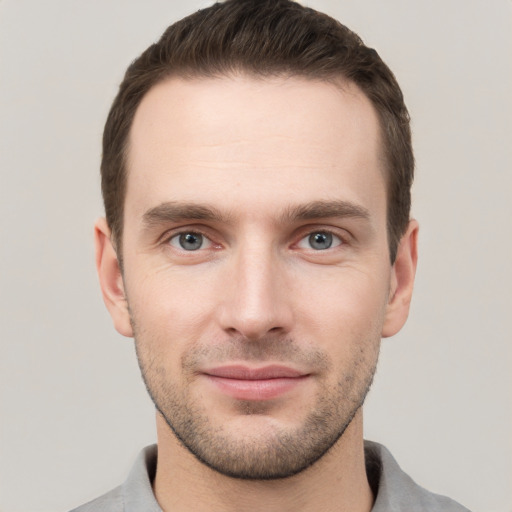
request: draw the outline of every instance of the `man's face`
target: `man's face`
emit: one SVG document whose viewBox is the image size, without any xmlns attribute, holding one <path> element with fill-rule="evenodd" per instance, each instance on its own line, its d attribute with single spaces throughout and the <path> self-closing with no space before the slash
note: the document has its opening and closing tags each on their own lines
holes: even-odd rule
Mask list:
<svg viewBox="0 0 512 512">
<path fill-rule="evenodd" d="M 165 81 L 149 91 L 136 112 L 130 138 L 123 240 L 125 306 L 121 305 L 116 324 L 121 333 L 135 336 L 138 358 L 146 384 L 157 407 L 178 438 L 200 460 L 224 474 L 246 478 L 274 478 L 292 475 L 316 461 L 336 442 L 359 409 L 371 383 L 377 360 L 381 335 L 385 333 L 394 281 L 386 233 L 386 195 L 377 116 L 368 99 L 352 84 L 335 85 L 296 78 L 256 79 L 242 77 Z"/>
</svg>

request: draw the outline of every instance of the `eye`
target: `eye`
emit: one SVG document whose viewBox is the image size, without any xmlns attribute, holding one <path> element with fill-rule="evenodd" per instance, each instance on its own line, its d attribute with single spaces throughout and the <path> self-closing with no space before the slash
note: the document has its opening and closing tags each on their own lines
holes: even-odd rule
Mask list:
<svg viewBox="0 0 512 512">
<path fill-rule="evenodd" d="M 298 247 L 305 249 L 313 249 L 317 251 L 327 250 L 333 247 L 337 247 L 343 243 L 341 239 L 337 236 L 332 233 L 324 231 L 318 231 L 309 234 L 305 237 L 298 243 Z"/>
<path fill-rule="evenodd" d="M 211 246 L 211 241 L 200 233 L 196 232 L 183 232 L 177 234 L 170 238 L 169 244 L 175 248 L 187 251 L 196 251 L 200 249 L 204 249 Z"/>
</svg>

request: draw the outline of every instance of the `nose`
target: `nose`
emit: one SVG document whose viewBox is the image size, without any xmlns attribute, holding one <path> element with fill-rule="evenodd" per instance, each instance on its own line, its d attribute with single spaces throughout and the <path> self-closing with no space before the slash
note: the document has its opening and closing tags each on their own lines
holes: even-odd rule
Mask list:
<svg viewBox="0 0 512 512">
<path fill-rule="evenodd" d="M 221 328 L 231 335 L 240 336 L 248 340 L 258 340 L 268 334 L 286 334 L 291 330 L 293 319 L 290 289 L 286 284 L 285 265 L 271 247 L 242 247 L 232 255 L 225 276 L 226 280 L 219 306 L 218 312 Z"/>
</svg>

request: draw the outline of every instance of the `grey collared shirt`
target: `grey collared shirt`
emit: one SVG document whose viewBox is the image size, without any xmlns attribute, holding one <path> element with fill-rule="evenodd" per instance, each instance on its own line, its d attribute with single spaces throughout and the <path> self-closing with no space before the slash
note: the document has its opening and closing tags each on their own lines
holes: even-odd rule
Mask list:
<svg viewBox="0 0 512 512">
<path fill-rule="evenodd" d="M 382 445 L 365 440 L 365 456 L 368 478 L 373 491 L 376 497 L 372 512 L 467 512 L 470 511 L 449 498 L 431 493 L 418 485 L 406 474 L 402 471 L 389 451 Z M 139 455 L 126 481 L 121 485 L 104 495 L 86 504 L 75 509 L 70 512 L 162 512 L 152 491 L 152 481 L 156 472 L 157 449 L 156 444 L 145 448 Z"/>
</svg>

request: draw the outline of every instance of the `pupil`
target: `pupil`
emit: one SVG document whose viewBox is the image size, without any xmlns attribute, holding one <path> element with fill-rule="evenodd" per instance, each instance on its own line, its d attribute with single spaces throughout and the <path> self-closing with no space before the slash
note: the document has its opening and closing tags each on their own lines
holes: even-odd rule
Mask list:
<svg viewBox="0 0 512 512">
<path fill-rule="evenodd" d="M 180 244 L 184 249 L 189 250 L 196 250 L 200 248 L 202 244 L 202 235 L 193 233 L 181 234 L 179 240 Z"/>
<path fill-rule="evenodd" d="M 311 247 L 318 250 L 327 249 L 331 247 L 332 243 L 332 235 L 328 233 L 313 233 L 309 238 Z"/>
</svg>

